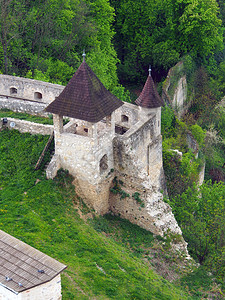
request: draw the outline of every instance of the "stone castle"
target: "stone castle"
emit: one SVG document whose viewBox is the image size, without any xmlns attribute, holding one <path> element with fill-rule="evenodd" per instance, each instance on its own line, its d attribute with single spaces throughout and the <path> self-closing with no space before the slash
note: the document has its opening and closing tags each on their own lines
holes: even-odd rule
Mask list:
<svg viewBox="0 0 225 300">
<path fill-rule="evenodd" d="M 83 199 L 88 206 L 93 208 L 99 214 L 105 214 L 109 212 L 116 214 L 158 235 L 163 235 L 168 232 L 181 235 L 181 231 L 172 213 L 170 206 L 164 202 L 161 191 L 165 188 L 162 159 L 161 112 L 162 101 L 156 89 L 150 72 L 140 96 L 136 101 L 136 105 L 120 101 L 106 89 L 84 60 L 66 87 L 34 80 L 4 75 L 0 75 L 0 108 L 6 108 L 38 114 L 53 113 L 55 145 L 55 153 L 46 171 L 48 178 L 54 178 L 59 168 L 67 169 L 74 177 L 75 190 Z M 177 247 L 186 251 L 186 243 L 182 240 Z M 63 117 L 69 118 L 69 122 L 63 126 Z"/>
</svg>

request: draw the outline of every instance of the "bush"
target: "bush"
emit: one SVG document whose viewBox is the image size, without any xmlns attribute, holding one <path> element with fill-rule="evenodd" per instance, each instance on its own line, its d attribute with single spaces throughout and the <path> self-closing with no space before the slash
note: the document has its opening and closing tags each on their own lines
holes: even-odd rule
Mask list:
<svg viewBox="0 0 225 300">
<path fill-rule="evenodd" d="M 204 145 L 205 135 L 205 131 L 198 125 L 196 124 L 191 126 L 191 131 L 195 139 L 198 143 L 201 149 Z"/>
</svg>

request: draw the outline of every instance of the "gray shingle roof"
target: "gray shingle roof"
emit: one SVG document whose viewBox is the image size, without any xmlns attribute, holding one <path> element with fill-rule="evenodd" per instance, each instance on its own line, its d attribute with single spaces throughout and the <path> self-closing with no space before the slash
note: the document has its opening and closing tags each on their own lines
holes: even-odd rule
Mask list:
<svg viewBox="0 0 225 300">
<path fill-rule="evenodd" d="M 64 116 L 70 117 L 87 121 L 95 123 L 101 120 L 106 116 L 110 115 L 114 111 L 124 103 L 121 101 L 107 90 L 86 62 L 82 62 L 82 63 L 76 72 L 60 95 L 45 109 L 48 112 Z"/>
<path fill-rule="evenodd" d="M 0 285 L 4 286 L 14 292 L 18 293 L 49 281 L 51 280 L 60 273 L 66 268 L 66 266 L 45 254 L 32 247 L 25 243 L 0 230 Z"/>
</svg>

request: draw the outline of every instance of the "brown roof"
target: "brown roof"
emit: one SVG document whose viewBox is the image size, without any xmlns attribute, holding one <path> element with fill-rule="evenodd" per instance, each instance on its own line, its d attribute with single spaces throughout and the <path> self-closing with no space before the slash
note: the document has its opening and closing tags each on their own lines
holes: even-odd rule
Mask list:
<svg viewBox="0 0 225 300">
<path fill-rule="evenodd" d="M 103 85 L 98 78 L 87 64 L 86 62 L 82 62 L 82 63 L 76 72 L 60 95 L 45 109 L 48 112 L 60 115 L 79 119 L 95 123 L 103 119 L 104 117 L 109 115 L 124 103 L 108 91 Z"/>
<path fill-rule="evenodd" d="M 135 103 L 140 106 L 148 108 L 155 108 L 159 107 L 164 106 L 163 100 L 161 98 L 158 93 L 152 78 L 150 74 L 147 79 L 143 89 L 140 95 L 136 100 Z"/>
<path fill-rule="evenodd" d="M 0 285 L 4 286 L 15 293 L 18 293 L 49 281 L 51 280 L 66 268 L 65 265 L 48 256 L 23 242 L 0 230 Z"/>
</svg>

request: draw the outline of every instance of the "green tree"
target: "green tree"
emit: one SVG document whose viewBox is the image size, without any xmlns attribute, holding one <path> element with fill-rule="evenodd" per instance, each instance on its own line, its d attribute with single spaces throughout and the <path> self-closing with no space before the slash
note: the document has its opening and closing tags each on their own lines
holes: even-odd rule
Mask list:
<svg viewBox="0 0 225 300">
<path fill-rule="evenodd" d="M 3 61 L 4 61 L 3 65 L 4 73 L 8 74 L 12 61 L 13 51 L 17 53 L 17 49 L 12 47 L 13 44 L 19 45 L 21 41 L 21 37 L 24 32 L 25 28 L 24 20 L 25 12 L 25 4 L 23 0 L 19 2 L 15 0 L 0 0 L 0 41 L 3 54 Z"/>
<path fill-rule="evenodd" d="M 217 51 L 223 47 L 223 39 L 221 25 L 221 21 L 218 16 L 218 6 L 216 0 L 201 0 L 197 1 L 191 0 L 157 0 L 155 1 L 141 0 L 136 1 L 132 0 L 127 1 L 123 0 L 122 1 L 110 0 L 116 12 L 116 21 L 114 27 L 116 32 L 115 43 L 119 58 L 121 62 L 120 70 L 121 76 L 127 80 L 136 80 L 143 69 L 150 63 L 159 70 L 166 70 L 177 62 L 181 56 L 187 53 L 199 60 L 204 61 L 208 55 Z"/>
<path fill-rule="evenodd" d="M 215 49 L 221 49 L 223 40 L 222 35 L 222 31 L 220 28 L 222 22 L 218 17 L 219 9 L 216 0 L 201 0 L 197 1 L 191 0 L 179 0 L 175 1 L 170 1 L 171 9 L 171 19 L 170 21 L 174 36 L 177 40 L 176 47 L 181 54 L 190 53 L 195 57 L 199 57 L 205 59 L 209 54 L 214 52 Z"/>
<path fill-rule="evenodd" d="M 185 239 L 188 243 L 190 252 L 200 263 L 204 263 L 215 270 L 215 266 L 218 265 L 218 255 L 224 251 L 225 243 L 225 239 L 224 235 L 225 231 L 225 224 L 224 220 L 225 210 L 225 185 L 221 182 L 212 184 L 210 180 L 200 187 L 196 186 L 190 187 L 183 193 L 173 198 L 171 198 L 170 203 L 176 218 L 182 230 Z M 223 278 L 225 276 L 223 268 Z"/>
<path fill-rule="evenodd" d="M 49 78 L 50 81 L 66 84 L 68 80 L 72 75 L 71 70 L 75 71 L 82 61 L 82 52 L 85 48 L 87 55 L 87 61 L 106 86 L 111 89 L 115 87 L 118 81 L 116 72 L 117 68 L 118 59 L 112 43 L 112 38 L 114 33 L 111 27 L 114 17 L 114 10 L 107 0 L 96 1 L 90 0 L 24 0 L 20 1 L 14 0 L 0 0 L 1 2 L 0 39 L 1 44 L 0 51 L 0 55 L 4 55 L 5 67 L 5 73 L 20 75 L 25 76 L 27 73 L 34 78 L 37 77 Z"/>
</svg>

